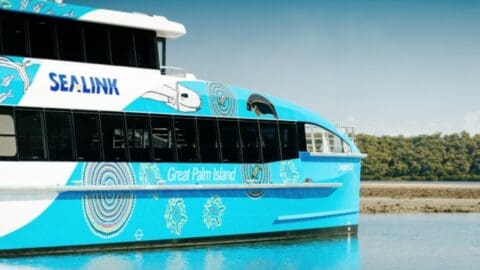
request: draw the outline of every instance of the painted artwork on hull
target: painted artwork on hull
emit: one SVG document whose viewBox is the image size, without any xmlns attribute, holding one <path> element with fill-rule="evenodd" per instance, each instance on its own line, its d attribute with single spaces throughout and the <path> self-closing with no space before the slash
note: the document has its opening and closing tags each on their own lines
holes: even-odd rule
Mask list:
<svg viewBox="0 0 480 270">
<path fill-rule="evenodd" d="M 199 94 L 185 87 L 178 83 L 175 83 L 175 85 L 163 84 L 158 89 L 145 92 L 142 96 L 142 98 L 148 99 L 163 103 L 176 110 L 180 112 L 195 112 L 201 109 L 201 99 Z"/>
<path fill-rule="evenodd" d="M 40 66 L 40 65 L 31 63 L 32 61 L 24 58 L 14 57 L 0 57 L 0 104 L 5 105 L 11 105 L 18 104 L 22 98 L 29 89 L 34 78 Z"/>
<path fill-rule="evenodd" d="M 253 111 L 258 116 L 271 114 L 275 119 L 279 119 L 277 112 L 273 103 L 263 96 L 258 94 L 253 94 L 248 98 L 247 105 L 247 110 L 249 111 Z"/>
<path fill-rule="evenodd" d="M 36 14 L 44 14 L 54 16 L 60 16 L 68 18 L 78 18 L 93 10 L 92 8 L 73 5 L 66 4 L 61 1 L 35 0 L 0 0 L 0 8 L 10 10 L 8 9 L 14 10 Z"/>
<path fill-rule="evenodd" d="M 208 93 L 210 98 L 209 100 L 212 112 L 217 116 L 226 117 L 233 117 L 237 115 L 237 100 L 235 96 L 228 86 L 224 84 L 216 83 L 208 83 L 207 85 Z"/>
</svg>

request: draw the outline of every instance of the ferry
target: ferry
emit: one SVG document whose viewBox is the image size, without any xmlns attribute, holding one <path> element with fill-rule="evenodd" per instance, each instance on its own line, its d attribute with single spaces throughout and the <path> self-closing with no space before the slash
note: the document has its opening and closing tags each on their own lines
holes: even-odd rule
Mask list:
<svg viewBox="0 0 480 270">
<path fill-rule="evenodd" d="M 184 246 L 355 234 L 358 228 L 360 172 L 363 155 L 348 136 L 327 120 L 302 107 L 262 92 L 221 83 L 201 80 L 181 69 L 167 66 L 166 47 L 167 41 L 187 34 L 184 26 L 165 17 L 71 5 L 58 0 L 0 0 L 0 255 L 5 256 Z"/>
</svg>

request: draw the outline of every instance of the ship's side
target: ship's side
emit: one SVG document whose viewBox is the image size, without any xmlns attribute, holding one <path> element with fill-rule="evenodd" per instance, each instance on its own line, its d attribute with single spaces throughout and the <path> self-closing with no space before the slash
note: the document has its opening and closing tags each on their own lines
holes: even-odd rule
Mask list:
<svg viewBox="0 0 480 270">
<path fill-rule="evenodd" d="M 54 252 L 176 245 L 195 245 L 216 242 L 231 242 L 298 237 L 302 235 L 332 235 L 356 233 L 359 214 L 359 181 L 362 156 L 351 140 L 326 120 L 296 105 L 256 91 L 218 83 L 197 80 L 189 75 L 170 75 L 153 67 L 140 66 L 136 53 L 134 64 L 124 66 L 41 58 L 33 56 L 15 56 L 3 52 L 0 61 L 0 255 L 21 255 L 38 252 Z M 172 37 L 182 31 L 173 23 Z M 78 8 L 63 4 L 57 8 L 74 10 Z M 152 29 L 158 35 L 169 31 Z M 162 59 L 155 64 L 160 67 Z"/>
</svg>

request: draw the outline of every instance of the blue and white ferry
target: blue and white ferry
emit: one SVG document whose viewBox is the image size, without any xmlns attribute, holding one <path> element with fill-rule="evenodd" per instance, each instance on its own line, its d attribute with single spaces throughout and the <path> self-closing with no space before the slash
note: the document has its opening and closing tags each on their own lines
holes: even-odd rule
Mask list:
<svg viewBox="0 0 480 270">
<path fill-rule="evenodd" d="M 23 0 L 0 0 L 0 253 L 3 257 L 40 253 L 142 248 L 294 238 L 305 236 L 354 234 L 357 230 L 359 215 L 359 184 L 362 155 L 349 137 L 323 118 L 301 107 L 278 98 L 249 89 L 196 79 L 194 75 L 166 65 L 166 42 L 187 33 L 183 25 L 159 16 L 114 11 L 66 4 L 61 1 Z"/>
</svg>

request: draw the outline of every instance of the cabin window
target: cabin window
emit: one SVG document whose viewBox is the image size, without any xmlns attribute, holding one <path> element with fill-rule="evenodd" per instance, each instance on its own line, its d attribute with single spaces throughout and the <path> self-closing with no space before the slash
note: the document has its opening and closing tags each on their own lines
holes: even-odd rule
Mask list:
<svg viewBox="0 0 480 270">
<path fill-rule="evenodd" d="M 201 162 L 221 162 L 220 155 L 220 145 L 217 131 L 218 131 L 217 125 L 217 121 L 214 119 L 198 119 L 197 121 L 199 140 L 200 152 Z"/>
<path fill-rule="evenodd" d="M 171 117 L 151 117 L 152 135 L 152 145 L 153 145 L 155 161 L 164 162 L 176 162 L 176 153 L 175 149 L 173 121 Z"/>
<path fill-rule="evenodd" d="M 127 161 L 127 143 L 125 131 L 125 120 L 123 115 L 106 114 L 101 116 L 102 135 L 104 151 L 105 161 Z"/>
<path fill-rule="evenodd" d="M 276 123 L 272 122 L 260 122 L 260 128 L 262 141 L 262 145 L 263 161 L 267 163 L 267 162 L 271 162 L 281 160 L 280 153 L 279 145 L 278 128 Z"/>
<path fill-rule="evenodd" d="M 165 56 L 166 48 L 166 43 L 165 39 L 157 39 L 157 43 L 158 59 L 158 63 L 160 63 L 160 66 L 166 66 L 166 54 Z"/>
<path fill-rule="evenodd" d="M 297 129 L 295 123 L 279 123 L 280 138 L 282 158 L 284 160 L 295 159 L 299 157 L 299 149 L 297 137 Z"/>
<path fill-rule="evenodd" d="M 17 149 L 15 128 L 13 114 L 12 110 L 9 108 L 0 108 L 0 160 L 11 160 L 16 158 L 17 154 Z"/>
<path fill-rule="evenodd" d="M 305 131 L 306 147 L 308 152 L 321 153 L 346 153 L 351 152 L 350 147 L 346 147 L 347 143 L 342 140 L 339 136 L 321 127 L 315 125 L 309 124 L 305 124 Z"/>
<path fill-rule="evenodd" d="M 219 120 L 219 130 L 221 142 L 222 157 L 222 161 L 226 163 L 240 163 L 242 159 L 241 153 L 240 140 L 239 129 L 238 122 L 233 120 Z"/>
<path fill-rule="evenodd" d="M 77 155 L 79 161 L 101 161 L 103 160 L 100 132 L 100 123 L 98 114 L 84 113 L 74 113 L 75 132 Z"/>
<path fill-rule="evenodd" d="M 55 161 L 73 161 L 74 159 L 72 126 L 73 122 L 72 118 L 72 114 L 67 112 L 45 112 L 45 116 L 47 131 L 47 140 L 48 144 L 49 156 L 50 160 Z"/>
<path fill-rule="evenodd" d="M 152 160 L 151 156 L 151 152 L 150 131 L 150 122 L 148 117 L 136 116 L 127 116 L 127 131 L 129 150 L 131 160 L 137 162 L 144 162 Z"/>
<path fill-rule="evenodd" d="M 134 36 L 132 32 L 126 29 L 117 27 L 113 27 L 110 31 L 111 43 L 112 56 L 113 64 L 115 65 L 132 66 L 136 66 L 136 62 L 134 40 Z"/>
<path fill-rule="evenodd" d="M 157 58 L 156 51 L 156 39 L 155 32 L 151 31 L 135 31 L 135 42 L 137 61 L 137 66 L 145 68 L 158 68 Z"/>
<path fill-rule="evenodd" d="M 175 118 L 174 122 L 176 143 L 177 153 L 179 162 L 198 162 L 199 160 L 197 151 L 196 130 L 195 119 L 189 118 Z"/>
<path fill-rule="evenodd" d="M 82 62 L 85 61 L 84 42 L 84 38 L 82 25 L 79 23 L 71 21 L 60 21 L 57 25 L 57 35 L 59 47 L 59 53 L 60 59 L 70 61 L 78 61 Z"/>
<path fill-rule="evenodd" d="M 243 162 L 248 163 L 258 163 L 262 162 L 261 157 L 260 139 L 259 132 L 258 122 L 250 121 L 240 121 L 240 127 L 242 144 Z"/>
<path fill-rule="evenodd" d="M 56 34 L 55 25 L 52 20 L 44 17 L 37 16 L 33 16 L 29 18 L 29 34 L 31 52 L 31 56 L 40 58 L 55 59 L 57 58 L 57 53 Z"/>
<path fill-rule="evenodd" d="M 109 35 L 106 27 L 102 25 L 94 24 L 85 24 L 84 30 L 85 32 L 85 42 L 87 61 L 92 63 L 107 64 L 111 64 L 110 45 Z"/>
<path fill-rule="evenodd" d="M 47 158 L 45 147 L 45 143 L 43 134 L 44 126 L 43 114 L 42 111 L 36 110 L 16 110 L 15 118 L 16 118 L 17 139 L 19 155 L 19 159 L 22 160 L 36 161 L 37 160 L 46 160 Z"/>
<path fill-rule="evenodd" d="M 4 53 L 8 55 L 24 56 L 28 56 L 26 37 L 26 21 L 24 16 L 20 14 L 10 13 L 2 13 L 2 21 L 1 28 L 3 41 L 3 45 Z"/>
</svg>

